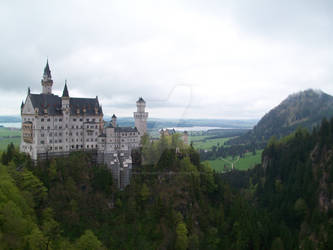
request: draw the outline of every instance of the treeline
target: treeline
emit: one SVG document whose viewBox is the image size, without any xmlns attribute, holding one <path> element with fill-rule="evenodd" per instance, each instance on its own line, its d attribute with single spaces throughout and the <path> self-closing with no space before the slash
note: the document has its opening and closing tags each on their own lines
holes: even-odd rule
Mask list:
<svg viewBox="0 0 333 250">
<path fill-rule="evenodd" d="M 0 170 L 0 249 L 204 249 L 333 249 L 333 215 L 331 201 L 333 197 L 333 118 L 330 122 L 324 120 L 320 128 L 315 129 L 311 134 L 304 130 L 300 130 L 280 141 L 272 139 L 264 151 L 262 165 L 245 172 L 233 171 L 225 175 L 213 172 L 209 166 L 201 163 L 199 154 L 193 147 L 184 145 L 178 136 L 164 137 L 157 141 L 151 141 L 144 137 L 141 150 L 133 153 L 134 167 L 131 183 L 123 192 L 115 189 L 110 172 L 106 167 L 93 164 L 90 155 L 85 153 L 75 153 L 67 157 L 41 162 L 35 166 L 31 160 L 11 146 L 2 154 Z"/>
<path fill-rule="evenodd" d="M 48 162 L 43 165 L 34 166 L 31 160 L 23 154 L 19 153 L 12 144 L 8 146 L 7 151 L 2 153 L 0 168 L 0 249 L 104 249 L 102 244 L 91 230 L 84 226 L 88 218 L 82 217 L 76 211 L 88 212 L 86 208 L 80 209 L 82 205 L 79 201 L 78 196 L 83 198 L 86 196 L 78 194 L 78 183 L 72 179 L 81 173 L 85 176 L 90 173 L 83 166 L 84 155 L 74 155 L 70 157 L 71 161 L 63 160 Z M 89 171 L 94 173 L 104 170 L 100 168 L 96 168 Z M 71 172 L 67 172 L 77 165 L 77 173 Z M 91 210 L 91 215 L 97 216 Z M 63 165 L 65 161 L 69 165 Z M 75 215 L 77 217 L 75 222 L 74 220 Z M 105 174 L 109 172 L 102 172 Z"/>
<path fill-rule="evenodd" d="M 262 164 L 251 170 L 244 172 L 234 171 L 220 177 L 233 187 L 249 195 L 253 204 L 271 218 L 280 243 L 287 249 L 333 249 L 333 206 L 331 202 L 333 197 L 333 118 L 329 121 L 323 120 L 320 127 L 314 128 L 311 134 L 305 129 L 299 129 L 292 134 L 280 140 L 272 138 L 263 153 Z"/>
<path fill-rule="evenodd" d="M 232 192 L 208 166 L 200 163 L 199 154 L 191 147 L 184 145 L 177 135 L 173 137 L 165 137 L 158 141 L 143 140 L 142 152 L 135 152 L 143 156 L 143 161 L 135 155 L 137 165 L 134 170 L 131 184 L 123 191 L 115 190 L 110 172 L 103 166 L 92 165 L 90 156 L 85 153 L 75 153 L 67 157 L 41 162 L 35 166 L 31 160 L 11 146 L 2 156 L 0 191 L 0 248 L 7 249 L 174 249 L 267 249 L 271 247 L 272 236 L 264 230 L 259 232 L 254 230 L 259 225 L 266 225 L 270 223 L 239 194 Z M 159 157 L 149 154 L 154 151 Z"/>
</svg>

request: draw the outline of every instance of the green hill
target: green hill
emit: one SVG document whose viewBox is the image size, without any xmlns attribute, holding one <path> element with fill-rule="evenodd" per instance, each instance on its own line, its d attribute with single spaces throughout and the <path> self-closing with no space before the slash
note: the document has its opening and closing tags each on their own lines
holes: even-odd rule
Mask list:
<svg viewBox="0 0 333 250">
<path fill-rule="evenodd" d="M 307 128 L 311 130 L 313 126 L 318 125 L 324 117 L 329 117 L 333 116 L 333 97 L 319 90 L 314 90 L 310 89 L 288 96 L 283 102 L 263 116 L 262 118 L 254 128 L 246 134 L 228 142 L 231 144 L 240 144 L 257 143 L 255 144 L 265 143 L 273 136 L 280 138 L 289 134 L 294 131 L 299 127 Z"/>
</svg>

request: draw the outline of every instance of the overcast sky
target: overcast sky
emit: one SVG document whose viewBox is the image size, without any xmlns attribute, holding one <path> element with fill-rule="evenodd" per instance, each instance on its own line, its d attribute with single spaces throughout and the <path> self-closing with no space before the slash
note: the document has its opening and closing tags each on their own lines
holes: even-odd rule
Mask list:
<svg viewBox="0 0 333 250">
<path fill-rule="evenodd" d="M 135 102 L 141 95 L 147 102 L 147 109 L 152 117 L 193 118 L 223 118 L 234 119 L 260 118 L 290 94 L 310 88 L 320 89 L 329 94 L 333 95 L 333 1 L 282 0 L 276 1 L 258 0 L 202 1 L 188 0 L 148 1 L 144 0 L 134 1 L 119 0 L 93 1 L 33 1 L 1 0 L 0 5 L 0 88 L 1 100 L 0 115 L 18 115 L 21 101 L 26 99 L 28 85 L 33 93 L 41 93 L 40 82 L 45 64 L 48 57 L 54 83 L 53 93 L 60 95 L 67 78 L 70 96 L 99 97 L 105 115 L 131 116 L 135 108 Z"/>
</svg>

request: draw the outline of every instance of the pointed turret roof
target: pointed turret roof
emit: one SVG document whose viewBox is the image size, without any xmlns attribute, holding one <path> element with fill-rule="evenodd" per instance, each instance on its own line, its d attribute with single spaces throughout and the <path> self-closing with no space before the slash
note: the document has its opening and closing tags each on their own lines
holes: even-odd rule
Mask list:
<svg viewBox="0 0 333 250">
<path fill-rule="evenodd" d="M 115 114 L 113 114 L 112 118 L 117 118 Z"/>
<path fill-rule="evenodd" d="M 141 103 L 145 103 L 144 99 L 143 99 L 141 96 L 137 102 Z"/>
<path fill-rule="evenodd" d="M 48 77 L 46 78 L 51 78 L 51 73 L 48 62 L 48 58 L 47 61 L 46 65 L 44 69 L 44 76 Z"/>
<path fill-rule="evenodd" d="M 65 84 L 63 92 L 62 97 L 69 97 L 69 95 L 67 85 L 67 81 L 65 81 Z"/>
</svg>

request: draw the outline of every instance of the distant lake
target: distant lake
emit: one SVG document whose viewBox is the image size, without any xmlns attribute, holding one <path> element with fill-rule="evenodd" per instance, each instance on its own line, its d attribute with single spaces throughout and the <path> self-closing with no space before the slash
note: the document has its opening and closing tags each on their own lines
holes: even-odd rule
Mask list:
<svg viewBox="0 0 333 250">
<path fill-rule="evenodd" d="M 214 129 L 231 129 L 233 128 L 218 127 L 202 126 L 194 126 L 190 127 L 179 127 L 167 128 L 170 129 L 175 129 L 177 131 L 206 131 Z"/>
<path fill-rule="evenodd" d="M 1 126 L 15 128 L 21 128 L 21 122 L 16 122 L 12 123 L 0 123 Z"/>
</svg>

